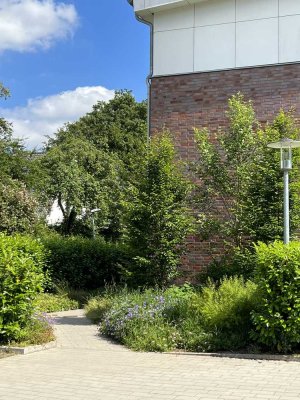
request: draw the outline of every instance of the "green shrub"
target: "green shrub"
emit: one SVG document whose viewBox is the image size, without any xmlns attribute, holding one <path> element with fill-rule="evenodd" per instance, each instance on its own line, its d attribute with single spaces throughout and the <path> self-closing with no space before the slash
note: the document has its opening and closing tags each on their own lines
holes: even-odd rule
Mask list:
<svg viewBox="0 0 300 400">
<path fill-rule="evenodd" d="M 169 296 L 177 301 L 168 301 L 166 302 L 163 314 L 166 320 L 171 324 L 176 327 L 178 333 L 176 347 L 182 349 L 189 351 L 209 351 L 213 350 L 211 346 L 211 334 L 203 329 L 201 311 L 198 305 L 201 293 L 195 291 L 189 286 L 185 285 L 182 287 L 172 287 L 166 290 L 165 295 L 168 299 Z"/>
<path fill-rule="evenodd" d="M 108 293 L 90 300 L 85 311 L 100 321 L 99 332 L 115 339 L 134 350 L 153 351 L 168 351 L 176 349 L 183 349 L 189 351 L 211 351 L 244 349 L 251 345 L 250 331 L 253 327 L 251 320 L 251 312 L 257 308 L 256 291 L 256 285 L 249 281 L 245 283 L 242 278 L 235 277 L 230 279 L 225 278 L 218 287 L 211 283 L 200 291 L 187 284 L 181 287 L 172 286 L 165 290 L 159 290 L 149 289 L 143 292 L 123 290 Z"/>
<path fill-rule="evenodd" d="M 34 302 L 34 306 L 35 310 L 48 313 L 53 312 L 64 311 L 71 310 L 79 308 L 79 303 L 75 300 L 69 298 L 67 294 L 57 294 L 43 293 L 39 293 Z"/>
<path fill-rule="evenodd" d="M 193 291 L 188 298 L 181 297 L 181 299 L 165 309 L 164 314 L 169 321 L 179 329 L 181 341 L 176 345 L 190 351 L 205 351 L 236 350 L 247 347 L 250 343 L 250 332 L 252 327 L 251 320 L 251 312 L 256 306 L 255 294 L 256 292 L 256 285 L 249 281 L 246 284 L 242 278 L 234 277 L 220 280 L 220 286 L 217 286 L 211 282 L 199 292 Z"/>
<path fill-rule="evenodd" d="M 256 246 L 257 262 L 256 278 L 258 286 L 260 298 L 260 306 L 259 310 L 253 313 L 253 320 L 255 327 L 254 338 L 271 350 L 276 350 L 280 352 L 287 352 L 292 350 L 300 344 L 300 242 L 293 242 L 288 245 L 279 242 L 275 242 L 269 245 L 262 243 Z"/>
<path fill-rule="evenodd" d="M 55 340 L 55 338 L 52 326 L 48 316 L 44 314 L 35 314 L 29 318 L 26 324 L 20 333 L 19 337 L 17 342 L 10 343 L 14 346 L 20 346 L 22 347 L 32 345 L 39 345 L 47 343 Z"/>
<path fill-rule="evenodd" d="M 15 236 L 7 236 L 0 233 L 0 342 L 5 342 L 18 339 L 21 334 L 22 330 L 26 325 L 33 312 L 33 301 L 39 292 L 42 290 L 45 279 L 43 273 L 43 269 L 45 262 L 45 249 L 38 241 L 26 236 L 17 235 Z"/>
<path fill-rule="evenodd" d="M 204 288 L 202 292 L 198 292 L 188 285 L 181 287 L 174 286 L 164 291 L 148 290 L 143 293 L 123 291 L 110 297 L 109 307 L 104 299 L 100 299 L 95 303 L 90 302 L 96 312 L 98 304 L 102 317 L 100 328 L 100 332 L 117 340 L 135 350 L 154 351 L 169 351 L 177 348 L 192 351 L 204 351 L 235 350 L 247 347 L 251 342 L 249 333 L 252 327 L 251 320 L 251 311 L 256 309 L 256 285 L 251 282 L 244 283 L 243 278 L 232 278 L 223 280 L 218 288 L 212 284 Z"/>
<path fill-rule="evenodd" d="M 104 242 L 103 239 L 90 239 L 79 237 L 64 237 L 57 235 L 52 235 L 43 239 L 43 243 L 50 253 L 48 260 L 48 264 L 50 276 L 57 281 L 62 281 L 67 283 L 69 287 L 76 289 L 86 289 L 90 290 L 105 286 L 106 283 L 119 282 L 126 273 L 127 267 L 131 259 L 130 252 L 127 247 L 121 244 L 109 243 Z"/>
<path fill-rule="evenodd" d="M 215 282 L 220 282 L 223 278 L 228 277 L 239 276 L 244 278 L 245 280 L 253 278 L 254 272 L 256 265 L 256 256 L 254 248 L 244 248 L 236 247 L 231 249 L 230 253 L 223 256 L 220 260 L 216 260 L 211 263 L 207 268 L 207 272 L 199 274 L 199 282 L 205 282 L 208 278 Z"/>
<path fill-rule="evenodd" d="M 100 296 L 92 297 L 92 298 L 88 300 L 87 304 L 85 306 L 85 313 L 88 319 L 89 318 L 92 322 L 96 323 L 100 322 L 103 318 L 106 312 L 109 311 L 112 306 L 113 302 L 113 299 L 109 296 L 105 295 L 107 296 Z"/>
<path fill-rule="evenodd" d="M 222 280 L 218 288 L 212 283 L 203 289 L 202 295 L 198 299 L 198 304 L 194 305 L 199 307 L 199 311 L 201 315 L 201 324 L 204 330 L 212 335 L 211 347 L 215 350 L 235 350 L 247 346 L 250 341 L 250 332 L 252 327 L 251 318 L 251 312 L 256 309 L 257 305 L 256 295 L 257 287 L 253 282 L 249 281 L 245 283 L 242 278 L 234 277 Z"/>
</svg>

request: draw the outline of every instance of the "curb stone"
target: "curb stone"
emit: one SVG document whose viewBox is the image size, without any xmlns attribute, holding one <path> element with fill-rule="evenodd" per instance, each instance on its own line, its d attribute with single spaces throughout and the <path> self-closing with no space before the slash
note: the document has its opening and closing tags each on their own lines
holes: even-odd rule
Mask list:
<svg viewBox="0 0 300 400">
<path fill-rule="evenodd" d="M 300 362 L 300 354 L 293 355 L 259 354 L 253 354 L 231 353 L 198 353 L 194 352 L 175 351 L 171 352 L 164 352 L 163 354 L 171 355 L 184 356 L 195 356 L 206 357 L 229 358 L 244 359 L 251 360 L 274 361 L 296 362 Z"/>
<path fill-rule="evenodd" d="M 1 346 L 0 347 L 0 351 L 3 352 L 8 352 L 20 355 L 26 355 L 32 353 L 50 349 L 57 347 L 57 341 L 53 341 L 42 345 L 36 345 L 24 347 Z"/>
</svg>

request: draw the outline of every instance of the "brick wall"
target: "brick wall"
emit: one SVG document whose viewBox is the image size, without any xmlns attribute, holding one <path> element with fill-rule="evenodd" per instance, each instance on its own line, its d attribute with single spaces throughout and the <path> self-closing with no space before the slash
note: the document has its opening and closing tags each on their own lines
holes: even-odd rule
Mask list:
<svg viewBox="0 0 300 400">
<path fill-rule="evenodd" d="M 227 122 L 225 115 L 228 98 L 239 91 L 243 93 L 247 99 L 252 99 L 258 117 L 261 122 L 271 121 L 280 108 L 288 109 L 294 106 L 296 113 L 296 117 L 300 118 L 300 63 L 274 66 L 240 69 L 216 72 L 198 73 L 164 77 L 156 77 L 152 79 L 151 94 L 151 113 L 150 122 L 152 135 L 166 127 L 175 135 L 177 147 L 180 155 L 183 159 L 193 160 L 196 156 L 193 133 L 193 127 L 208 127 L 212 132 L 221 126 L 225 127 Z M 199 242 L 196 237 L 190 237 L 188 241 L 188 253 L 184 258 L 184 271 L 189 274 L 194 274 L 205 268 L 212 259 L 222 253 L 222 246 L 218 238 L 208 242 Z"/>
</svg>

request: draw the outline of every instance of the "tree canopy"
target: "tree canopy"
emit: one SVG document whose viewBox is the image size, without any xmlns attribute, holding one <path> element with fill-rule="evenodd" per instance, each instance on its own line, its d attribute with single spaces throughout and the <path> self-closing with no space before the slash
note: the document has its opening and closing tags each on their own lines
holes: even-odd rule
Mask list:
<svg viewBox="0 0 300 400">
<path fill-rule="evenodd" d="M 28 186 L 30 181 L 30 176 L 29 172 L 30 166 L 30 152 L 26 151 L 21 140 L 13 138 L 13 134 L 12 125 L 0 116 L 0 163 L 1 167 L 0 184 L 0 231 L 5 231 L 10 233 L 19 232 L 27 232 L 32 230 L 37 218 L 37 203 L 33 195 L 29 190 Z M 0 82 L 0 98 L 6 98 L 10 95 L 8 90 Z"/>
<path fill-rule="evenodd" d="M 37 161 L 40 168 L 40 192 L 44 200 L 57 200 L 64 217 L 63 230 L 66 234 L 72 233 L 76 227 L 76 218 L 85 208 L 87 225 L 91 224 L 87 218 L 92 209 L 101 209 L 95 216 L 96 223 L 101 233 L 112 239 L 116 238 L 121 234 L 122 214 L 122 199 L 127 185 L 134 180 L 137 166 L 145 154 L 147 109 L 145 102 L 138 103 L 129 91 L 118 91 L 110 102 L 99 102 L 94 106 L 92 111 L 73 123 L 67 124 L 56 133 L 47 143 L 44 153 Z"/>
<path fill-rule="evenodd" d="M 187 198 L 191 191 L 192 186 L 185 175 L 183 165 L 177 158 L 177 154 L 174 147 L 173 139 L 168 132 L 164 132 L 154 137 L 149 141 L 147 154 L 139 169 L 139 178 L 136 185 L 133 189 L 131 198 L 127 205 L 127 217 L 128 241 L 135 254 L 132 267 L 134 274 L 134 280 L 141 285 L 151 285 L 164 286 L 177 276 L 179 264 L 185 249 L 184 244 L 187 236 L 192 230 L 192 218 L 187 206 Z"/>
</svg>

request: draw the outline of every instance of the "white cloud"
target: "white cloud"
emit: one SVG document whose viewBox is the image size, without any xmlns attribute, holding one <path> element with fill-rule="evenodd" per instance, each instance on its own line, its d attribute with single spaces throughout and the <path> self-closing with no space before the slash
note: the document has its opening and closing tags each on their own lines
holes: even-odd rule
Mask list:
<svg viewBox="0 0 300 400">
<path fill-rule="evenodd" d="M 13 50 L 21 52 L 34 50 L 40 48 L 49 48 L 56 40 L 63 39 L 71 35 L 78 23 L 78 16 L 74 5 L 68 5 L 56 0 L 0 0 L 0 52 L 7 50 Z"/>
<path fill-rule="evenodd" d="M 25 139 L 27 147 L 31 148 L 35 147 L 39 148 L 45 140 L 46 135 L 52 135 L 61 127 L 67 122 L 73 122 L 91 110 L 93 105 L 100 101 L 107 101 L 114 97 L 114 91 L 105 88 L 100 86 L 92 87 L 79 87 L 72 91 L 68 91 L 42 98 L 29 99 L 25 107 L 5 108 L 0 109 L 0 115 L 13 123 L 14 136 Z"/>
</svg>

